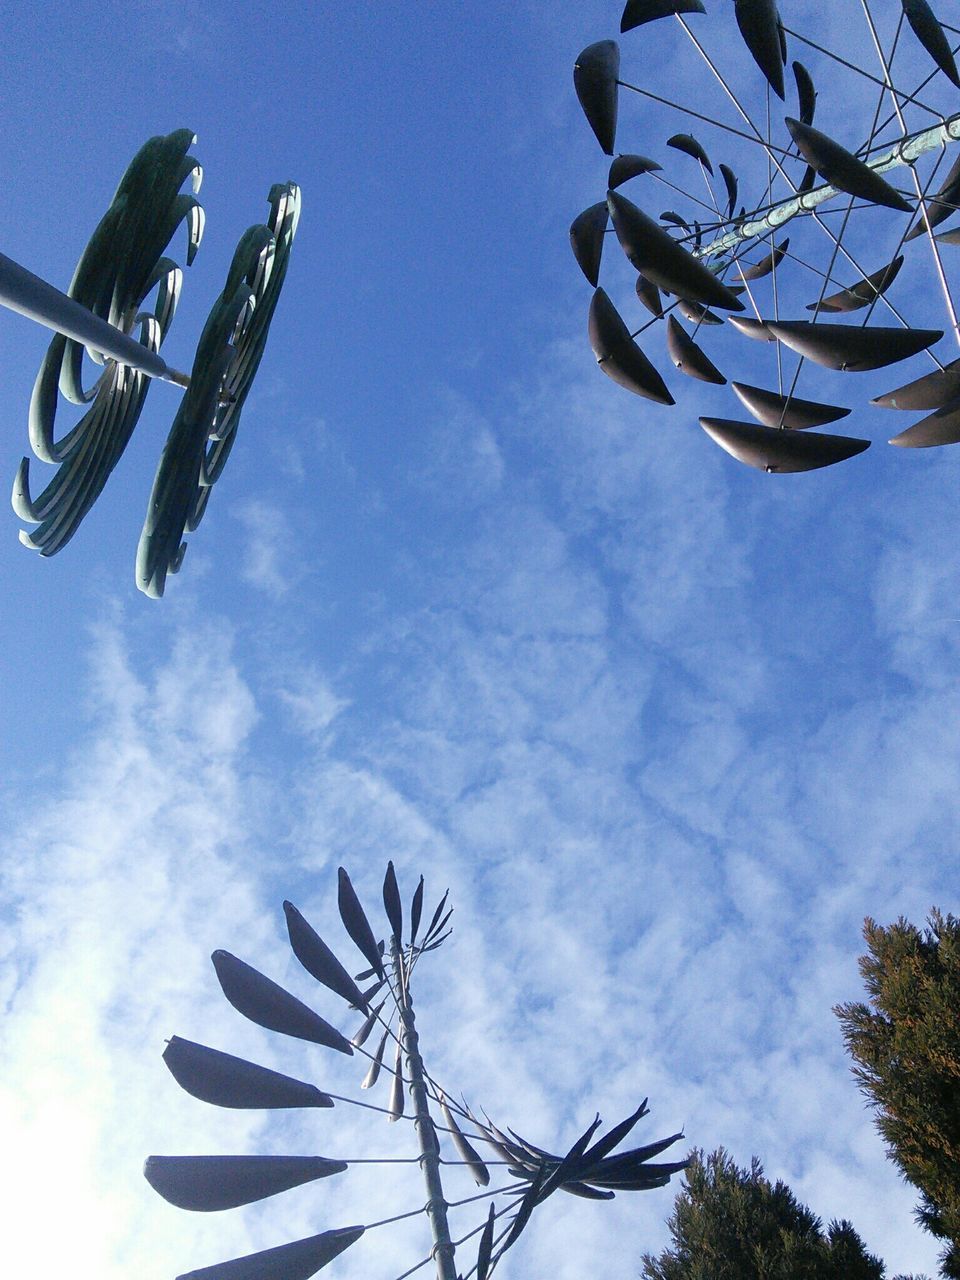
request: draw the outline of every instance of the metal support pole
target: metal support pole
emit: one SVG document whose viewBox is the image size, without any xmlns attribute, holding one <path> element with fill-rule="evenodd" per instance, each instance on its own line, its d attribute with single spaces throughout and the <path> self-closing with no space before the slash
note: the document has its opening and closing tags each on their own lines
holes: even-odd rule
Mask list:
<svg viewBox="0 0 960 1280">
<path fill-rule="evenodd" d="M 430 1113 L 411 995 L 406 984 L 398 940 L 391 938 L 391 951 L 401 1025 L 401 1037 L 410 1083 L 410 1093 L 414 1104 L 415 1122 L 420 1149 L 420 1163 L 427 1191 L 426 1212 L 431 1224 L 434 1242 L 433 1252 L 438 1280 L 457 1280 L 453 1244 L 450 1236 L 446 1213 L 447 1203 L 444 1198 L 440 1174 L 439 1143 Z"/>
<path fill-rule="evenodd" d="M 707 258 L 736 247 L 742 241 L 767 235 L 800 214 L 809 212 L 840 193 L 838 189 L 830 185 L 825 185 L 798 196 L 789 198 L 769 209 L 763 217 L 742 222 L 731 231 L 694 251 L 698 258 Z M 879 174 L 903 165 L 912 165 L 921 154 L 940 146 L 960 140 L 960 113 L 927 130 L 904 139 L 875 159 L 867 162 L 870 168 Z"/>
<path fill-rule="evenodd" d="M 143 373 L 185 387 L 189 386 L 189 376 L 169 367 L 160 355 L 99 317 L 77 302 L 5 255 L 0 254 L 0 304 L 56 331 Z"/>
</svg>

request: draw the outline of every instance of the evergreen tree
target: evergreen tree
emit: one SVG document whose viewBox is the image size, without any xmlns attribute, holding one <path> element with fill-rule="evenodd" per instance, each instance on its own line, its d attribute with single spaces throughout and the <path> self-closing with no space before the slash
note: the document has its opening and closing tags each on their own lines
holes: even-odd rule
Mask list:
<svg viewBox="0 0 960 1280">
<path fill-rule="evenodd" d="M 925 933 L 901 918 L 887 929 L 867 918 L 863 930 L 869 953 L 859 961 L 870 1003 L 847 1003 L 836 1008 L 859 1085 L 877 1111 L 877 1125 L 888 1146 L 888 1152 L 907 1180 L 922 1192 L 916 1220 L 948 1245 L 941 1255 L 942 1275 L 960 1280 L 960 920 L 933 910 Z"/>
<path fill-rule="evenodd" d="M 832 1222 L 824 1233 L 820 1220 L 780 1181 L 773 1185 L 764 1175 L 760 1161 L 754 1156 L 749 1170 L 739 1168 L 721 1147 L 704 1159 L 701 1151 L 695 1152 L 668 1224 L 674 1244 L 658 1256 L 643 1255 L 643 1280 L 882 1280 L 885 1268 L 879 1259 L 869 1254 L 856 1231 L 847 1221 Z"/>
</svg>

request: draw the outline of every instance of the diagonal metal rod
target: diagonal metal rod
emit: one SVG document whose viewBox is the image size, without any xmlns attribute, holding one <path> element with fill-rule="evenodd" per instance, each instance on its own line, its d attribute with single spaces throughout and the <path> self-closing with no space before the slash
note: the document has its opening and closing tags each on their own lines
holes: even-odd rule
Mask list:
<svg viewBox="0 0 960 1280">
<path fill-rule="evenodd" d="M 403 1047 L 411 1082 L 410 1093 L 414 1105 L 415 1121 L 420 1149 L 420 1161 L 428 1196 L 425 1208 L 430 1221 L 434 1240 L 433 1252 L 438 1280 L 457 1280 L 453 1245 L 449 1230 L 440 1172 L 439 1145 L 429 1108 L 422 1060 L 409 986 L 404 983 L 399 939 L 391 938 L 391 954 L 398 993 Z"/>
<path fill-rule="evenodd" d="M 0 254 L 0 304 L 114 359 L 147 375 L 184 387 L 189 386 L 189 376 L 169 367 L 159 354 L 96 315 L 81 304 L 5 255 Z"/>
</svg>

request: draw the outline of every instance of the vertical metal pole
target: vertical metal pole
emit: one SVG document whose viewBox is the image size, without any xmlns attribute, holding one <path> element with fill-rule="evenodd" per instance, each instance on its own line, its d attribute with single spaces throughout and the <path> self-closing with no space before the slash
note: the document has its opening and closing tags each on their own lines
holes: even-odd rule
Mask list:
<svg viewBox="0 0 960 1280">
<path fill-rule="evenodd" d="M 391 938 L 391 951 L 401 1024 L 401 1037 L 410 1083 L 410 1093 L 414 1104 L 415 1122 L 420 1149 L 420 1163 L 427 1191 L 426 1213 L 430 1221 L 434 1240 L 433 1255 L 435 1260 L 438 1280 L 457 1280 L 453 1244 L 450 1236 L 446 1213 L 447 1203 L 444 1198 L 440 1174 L 439 1145 L 429 1107 L 411 995 L 406 984 L 398 940 Z"/>
</svg>

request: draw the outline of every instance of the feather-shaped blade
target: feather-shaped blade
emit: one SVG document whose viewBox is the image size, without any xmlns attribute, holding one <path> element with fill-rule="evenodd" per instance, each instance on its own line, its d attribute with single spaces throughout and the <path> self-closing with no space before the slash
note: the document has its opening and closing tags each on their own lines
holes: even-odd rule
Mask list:
<svg viewBox="0 0 960 1280">
<path fill-rule="evenodd" d="M 338 905 L 341 918 L 349 935 L 379 978 L 385 977 L 381 954 L 366 916 L 360 903 L 348 874 L 341 866 L 338 870 Z"/>
<path fill-rule="evenodd" d="M 444 1122 L 449 1131 L 452 1142 L 461 1160 L 465 1162 L 478 1186 L 488 1185 L 490 1176 L 488 1169 L 475 1149 L 463 1133 L 454 1117 L 450 1111 L 445 1097 L 441 1093 L 439 1101 Z"/>
<path fill-rule="evenodd" d="M 614 1126 L 590 1148 L 584 1152 L 584 1161 L 585 1165 L 591 1165 L 607 1156 L 627 1135 L 641 1118 L 647 1114 L 647 1099 L 645 1098 L 635 1111 Z"/>
<path fill-rule="evenodd" d="M 362 1225 L 329 1231 L 283 1245 L 182 1274 L 176 1280 L 306 1280 L 360 1238 L 365 1229 Z"/>
<path fill-rule="evenodd" d="M 713 364 L 700 347 L 686 332 L 672 315 L 668 319 L 667 344 L 669 353 L 673 362 L 682 373 L 699 380 L 715 384 L 723 384 L 727 381 L 724 376 Z"/>
<path fill-rule="evenodd" d="M 609 212 L 605 201 L 589 207 L 576 217 L 570 227 L 570 237 L 571 247 L 577 262 L 586 278 L 595 288 L 597 287 L 605 233 L 609 219 Z"/>
<path fill-rule="evenodd" d="M 807 306 L 807 310 L 831 313 L 850 312 L 865 307 L 886 292 L 897 276 L 905 258 L 901 254 L 884 267 L 874 272 L 854 285 Z"/>
<path fill-rule="evenodd" d="M 367 1040 L 378 1020 L 380 1014 L 386 1002 L 385 1000 L 373 1008 L 357 1032 L 352 1038 L 351 1042 L 355 1048 L 360 1048 Z"/>
<path fill-rule="evenodd" d="M 392 1122 L 399 1120 L 404 1115 L 404 1091 L 402 1071 L 402 1052 L 401 1041 L 397 1041 L 394 1068 L 388 1105 L 389 1114 L 388 1119 Z"/>
<path fill-rule="evenodd" d="M 621 19 L 620 31 L 624 33 L 646 23 L 660 18 L 683 13 L 705 13 L 702 0 L 627 0 Z"/>
<path fill-rule="evenodd" d="M 520 1203 L 509 1232 L 502 1247 L 502 1251 L 506 1251 L 518 1238 L 527 1224 L 534 1209 L 539 1202 L 540 1192 L 546 1177 L 546 1172 L 542 1167 L 531 1182 Z"/>
<path fill-rule="evenodd" d="M 816 433 L 809 433 L 775 429 L 756 424 L 717 418 L 701 417 L 700 424 L 711 438 L 737 460 L 768 473 L 784 474 L 813 470 L 840 462 L 869 448 L 870 441 Z"/>
<path fill-rule="evenodd" d="M 619 47 L 615 41 L 605 40 L 590 45 L 581 52 L 574 67 L 574 80 L 575 90 L 582 109 L 604 153 L 613 156 L 617 123 L 618 105 L 618 82 L 620 59 Z"/>
<path fill-rule="evenodd" d="M 411 927 L 410 946 L 415 944 L 421 918 L 424 893 L 424 879 L 421 874 L 416 890 L 414 892 L 411 909 Z"/>
<path fill-rule="evenodd" d="M 384 1030 L 373 1059 L 366 1075 L 361 1085 L 361 1089 L 368 1089 L 374 1086 L 379 1076 L 382 1066 L 384 1054 L 389 1034 L 389 1030 Z"/>
<path fill-rule="evenodd" d="M 614 189 L 635 176 L 646 173 L 662 170 L 662 166 L 650 158 L 637 154 L 622 154 L 614 159 L 610 166 L 608 178 L 608 189 Z"/>
<path fill-rule="evenodd" d="M 591 346 L 600 368 L 606 375 L 629 391 L 661 404 L 670 405 L 676 403 L 659 373 L 630 334 L 624 321 L 603 289 L 597 289 L 592 300 L 589 315 L 588 330 Z"/>
<path fill-rule="evenodd" d="M 398 948 L 402 945 L 402 905 L 395 871 L 392 861 L 388 861 L 387 868 L 383 884 L 383 899 L 385 911 Z"/>
<path fill-rule="evenodd" d="M 268 1029 L 331 1048 L 351 1056 L 354 1050 L 342 1034 L 286 990 L 252 967 L 226 951 L 218 950 L 211 955 L 220 985 L 231 1004 L 248 1019 Z"/>
<path fill-rule="evenodd" d="M 366 1009 L 366 1004 L 359 988 L 337 958 L 293 904 L 285 900 L 283 904 L 291 947 L 303 967 L 319 982 L 335 992 L 352 1006 Z"/>
<path fill-rule="evenodd" d="M 453 908 L 450 908 L 442 918 L 435 924 L 431 924 L 430 928 L 425 935 L 424 940 L 424 947 L 435 941 L 449 920 L 453 912 Z"/>
<path fill-rule="evenodd" d="M 688 134 L 675 134 L 667 141 L 667 145 L 684 153 L 698 160 L 712 177 L 714 171 L 712 165 L 703 147 L 696 138 Z"/>
<path fill-rule="evenodd" d="M 681 1131 L 667 1137 L 621 1153 L 609 1155 L 591 1165 L 589 1172 L 585 1172 L 584 1177 L 592 1178 L 594 1174 L 606 1176 L 638 1176 L 643 1173 L 645 1163 L 674 1144 L 686 1135 Z"/>
<path fill-rule="evenodd" d="M 343 1172 L 349 1167 L 346 1162 L 307 1156 L 150 1156 L 144 1164 L 144 1176 L 153 1188 L 167 1201 L 181 1208 L 194 1211 L 219 1211 L 255 1202 L 308 1182 Z"/>
<path fill-rule="evenodd" d="M 492 1202 L 489 1207 L 488 1216 L 479 1241 L 476 1271 L 476 1280 L 486 1280 L 491 1257 L 495 1218 L 495 1210 Z"/>
<path fill-rule="evenodd" d="M 901 0 L 903 11 L 914 33 L 927 52 L 937 65 L 956 86 L 960 88 L 960 78 L 949 42 L 940 23 L 933 13 L 927 0 Z"/>
<path fill-rule="evenodd" d="M 278 1109 L 308 1107 L 333 1107 L 333 1100 L 315 1086 L 229 1054 L 174 1036 L 169 1040 L 163 1053 L 164 1062 L 182 1088 L 193 1096 L 205 1102 L 224 1107 L 243 1109 Z"/>
<path fill-rule="evenodd" d="M 817 94 L 811 77 L 807 69 L 799 61 L 794 61 L 792 65 L 798 94 L 798 111 L 800 122 L 806 125 L 812 124 L 815 111 Z"/>
<path fill-rule="evenodd" d="M 871 202 L 907 213 L 912 212 L 913 206 L 892 187 L 872 168 L 824 133 L 791 117 L 786 117 L 785 122 L 803 158 L 830 184 L 838 189 Z"/>
<path fill-rule="evenodd" d="M 582 1181 L 567 1181 L 560 1185 L 560 1190 L 572 1195 L 582 1198 L 596 1200 L 608 1200 L 615 1198 L 615 1192 L 611 1190 L 604 1190 L 593 1187 Z"/>
<path fill-rule="evenodd" d="M 718 166 L 725 185 L 728 198 L 727 217 L 732 219 L 738 192 L 738 181 L 736 176 L 732 169 L 722 162 Z"/>
</svg>

